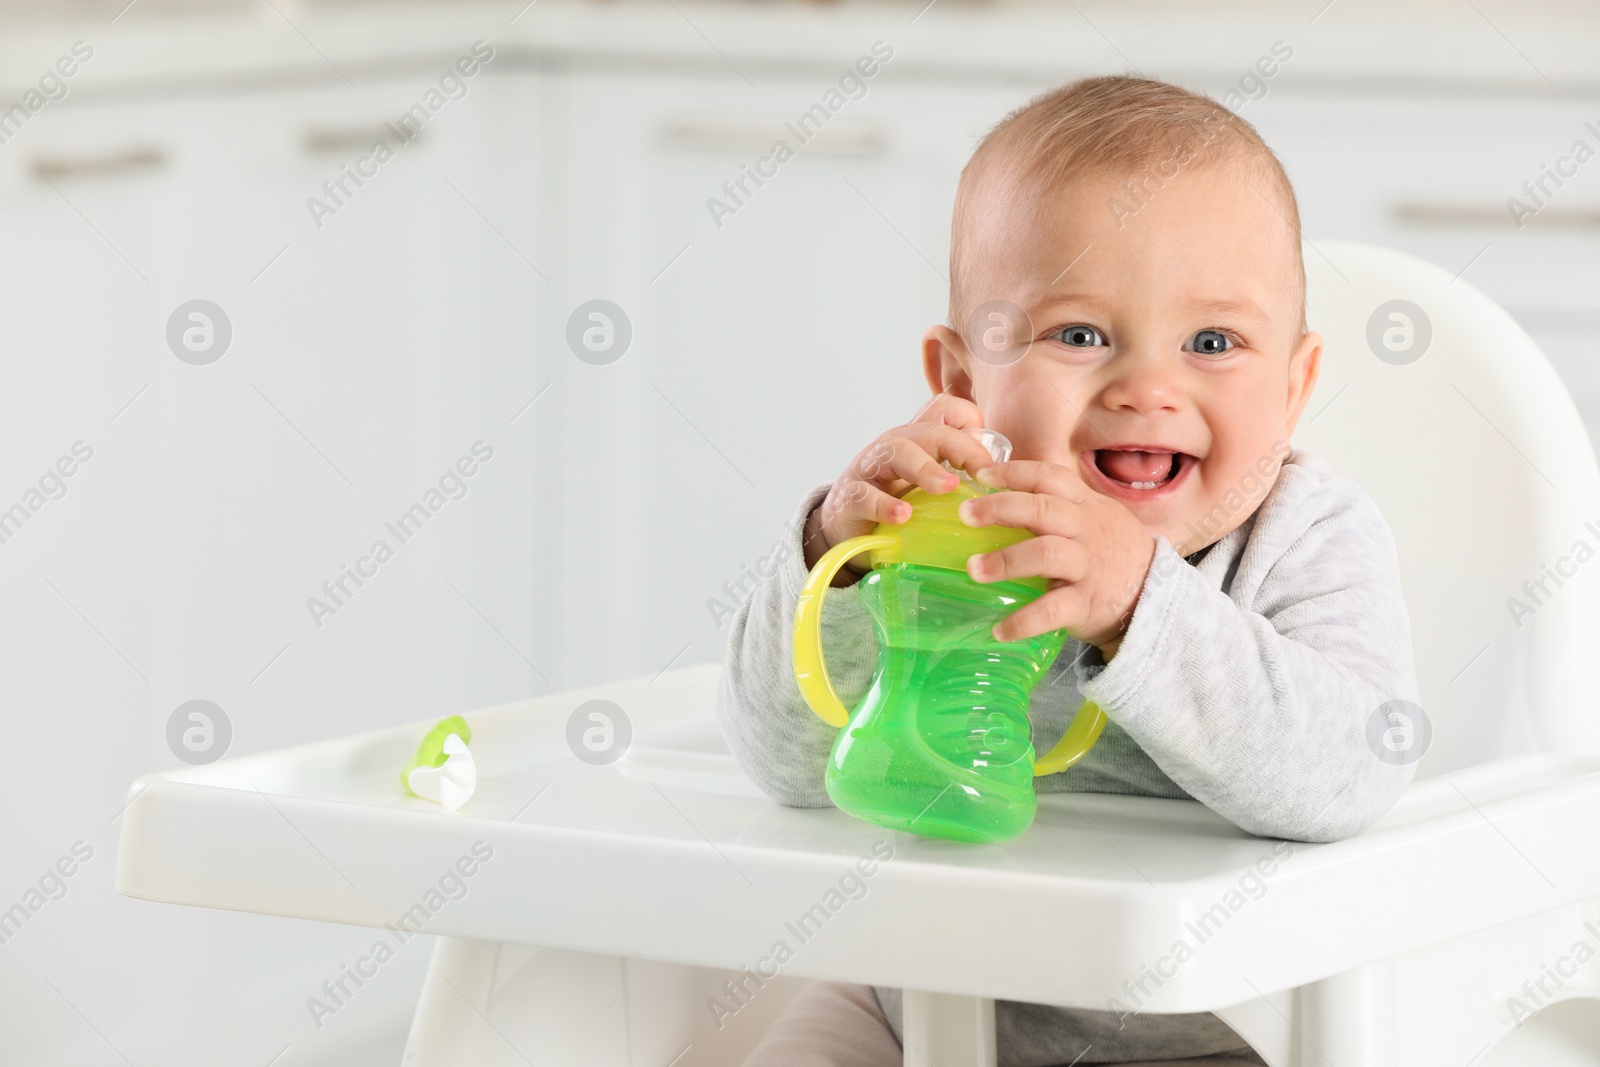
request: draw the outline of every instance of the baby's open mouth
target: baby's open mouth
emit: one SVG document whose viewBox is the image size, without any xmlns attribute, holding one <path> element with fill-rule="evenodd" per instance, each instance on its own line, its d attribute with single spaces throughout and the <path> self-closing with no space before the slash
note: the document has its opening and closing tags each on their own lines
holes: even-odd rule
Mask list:
<svg viewBox="0 0 1600 1067">
<path fill-rule="evenodd" d="M 1186 454 L 1169 451 L 1101 449 L 1094 452 L 1096 468 L 1110 480 L 1128 488 L 1143 491 L 1155 490 L 1172 481 L 1182 471 Z"/>
</svg>

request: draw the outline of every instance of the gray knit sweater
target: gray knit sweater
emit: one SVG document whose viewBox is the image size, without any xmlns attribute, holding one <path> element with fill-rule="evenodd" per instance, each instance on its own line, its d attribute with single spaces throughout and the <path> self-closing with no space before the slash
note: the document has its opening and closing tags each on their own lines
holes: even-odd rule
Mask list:
<svg viewBox="0 0 1600 1067">
<path fill-rule="evenodd" d="M 1041 754 L 1057 741 L 1085 697 L 1102 707 L 1109 720 L 1095 747 L 1074 767 L 1036 780 L 1039 791 L 1123 793 L 1198 800 L 1251 834 L 1320 843 L 1358 834 L 1391 807 L 1411 780 L 1414 764 L 1380 759 L 1369 741 L 1369 720 L 1390 700 L 1417 701 L 1408 623 L 1392 536 L 1375 505 L 1361 489 L 1306 452 L 1294 452 L 1253 516 L 1213 546 L 1185 560 L 1162 538 L 1119 652 L 1108 666 L 1097 650 L 1071 639 L 1029 697 L 1034 747 Z M 715 708 L 735 758 L 760 788 L 784 805 L 830 807 L 823 774 L 836 733 L 807 707 L 792 676 L 791 632 L 797 599 L 806 574 L 800 539 L 805 517 L 820 504 L 831 482 L 807 493 L 793 516 L 782 565 L 753 589 L 734 615 Z M 1136 1014 L 1123 1021 L 1113 1012 L 998 1001 L 996 1005 L 999 1067 L 1043 1067 L 1247 1052 L 1248 1046 L 1214 1014 Z M 853 708 L 866 693 L 877 664 L 877 639 L 865 608 L 849 589 L 835 589 L 824 603 L 822 631 L 828 670 L 843 703 Z M 874 988 L 896 1033 L 900 1026 L 900 990 Z"/>
</svg>

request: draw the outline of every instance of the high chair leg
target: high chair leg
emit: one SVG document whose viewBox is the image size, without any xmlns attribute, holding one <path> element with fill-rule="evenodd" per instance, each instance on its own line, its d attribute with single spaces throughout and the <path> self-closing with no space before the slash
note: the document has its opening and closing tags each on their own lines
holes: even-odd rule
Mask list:
<svg viewBox="0 0 1600 1067">
<path fill-rule="evenodd" d="M 477 1028 L 477 1018 L 488 1010 L 495 971 L 502 945 L 492 942 L 440 937 L 436 943 L 402 1059 L 403 1067 L 446 1067 L 451 1064 L 468 1063 L 473 1051 L 465 1045 Z"/>
<path fill-rule="evenodd" d="M 994 999 L 905 989 L 902 1000 L 902 1039 L 905 1067 L 997 1067 Z"/>
<path fill-rule="evenodd" d="M 406 1067 L 527 1067 L 630 1067 L 627 980 L 627 961 L 619 957 L 529 946 L 439 937 L 401 1063 Z"/>
<path fill-rule="evenodd" d="M 785 976 L 761 979 L 748 970 L 736 971 L 535 946 L 439 937 L 402 1059 L 404 1067 L 663 1067 L 736 1067 L 806 981 Z"/>
<path fill-rule="evenodd" d="M 1600 898 L 1590 898 L 1415 950 L 1293 989 L 1278 991 L 1217 1011 L 1272 1067 L 1461 1067 L 1465 1064 L 1537 1063 L 1544 1067 L 1597 1067 L 1600 1063 L 1600 1025 L 1592 1022 L 1600 1012 Z M 1539 1018 L 1538 1011 L 1573 998 L 1595 1003 L 1595 1012 L 1578 1020 Z"/>
<path fill-rule="evenodd" d="M 1357 1063 L 1365 1067 L 1398 1067 L 1393 971 L 1390 961 L 1381 961 L 1311 984 L 1300 991 L 1299 1063 L 1312 1067 Z"/>
</svg>

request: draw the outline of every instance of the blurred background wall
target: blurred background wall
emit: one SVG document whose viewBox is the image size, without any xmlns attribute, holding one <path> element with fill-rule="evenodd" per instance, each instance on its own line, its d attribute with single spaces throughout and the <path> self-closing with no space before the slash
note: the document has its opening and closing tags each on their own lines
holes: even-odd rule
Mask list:
<svg viewBox="0 0 1600 1067">
<path fill-rule="evenodd" d="M 367 931 L 125 900 L 112 890 L 119 816 L 133 778 L 192 757 L 168 733 L 181 704 L 211 701 L 214 751 L 254 752 L 720 658 L 740 581 L 777 542 L 800 493 L 922 402 L 919 334 L 945 314 L 950 201 L 963 159 L 989 125 L 1038 90 L 1087 73 L 1143 72 L 1210 92 L 1260 128 L 1297 184 L 1307 237 L 1377 241 L 1426 257 L 1501 300 L 1546 349 L 1593 427 L 1600 425 L 1600 161 L 1600 107 L 1600 15 L 1580 2 L 1308 0 L 1222 4 L 920 0 L 819 4 L 670 0 L 353 3 L 264 0 L 0 4 L 0 510 L 0 768 L 0 910 L 16 901 L 61 857 L 88 851 L 64 891 L 0 945 L 0 1062 L 20 1064 L 394 1064 L 429 951 L 421 939 L 319 1027 L 305 1002 L 370 942 Z M 787 129 L 865 56 L 875 68 L 804 144 Z M 797 150 L 760 183 L 729 193 L 780 137 Z"/>
</svg>

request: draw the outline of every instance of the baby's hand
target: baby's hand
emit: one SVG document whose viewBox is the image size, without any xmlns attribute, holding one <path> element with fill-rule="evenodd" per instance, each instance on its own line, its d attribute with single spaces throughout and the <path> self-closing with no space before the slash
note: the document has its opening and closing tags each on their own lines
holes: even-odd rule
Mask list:
<svg viewBox="0 0 1600 1067">
<path fill-rule="evenodd" d="M 972 402 L 943 392 L 933 397 L 907 424 L 894 428 L 879 436 L 849 463 L 820 505 L 808 518 L 805 533 L 805 559 L 808 569 L 831 547 L 851 537 L 869 533 L 877 523 L 899 524 L 910 518 L 911 506 L 897 498 L 914 484 L 936 495 L 953 490 L 960 479 L 940 465 L 943 459 L 971 473 L 993 462 L 987 450 L 966 428 L 982 428 L 982 411 Z M 847 561 L 833 584 L 846 585 L 865 572 Z"/>
<path fill-rule="evenodd" d="M 1051 462 L 1016 460 L 992 465 L 975 477 L 984 485 L 1011 490 L 964 501 L 959 512 L 969 526 L 1001 525 L 1029 530 L 1035 537 L 997 551 L 975 555 L 968 560 L 968 575 L 980 583 L 1043 576 L 1050 586 L 1047 593 L 1003 619 L 994 629 L 996 640 L 1019 640 L 1065 627 L 1072 636 L 1098 647 L 1108 662 L 1115 654 L 1154 556 L 1155 538 L 1122 503 L 1089 489 L 1075 469 Z"/>
</svg>

